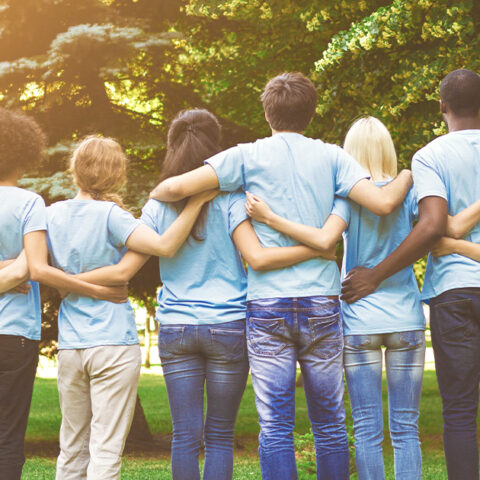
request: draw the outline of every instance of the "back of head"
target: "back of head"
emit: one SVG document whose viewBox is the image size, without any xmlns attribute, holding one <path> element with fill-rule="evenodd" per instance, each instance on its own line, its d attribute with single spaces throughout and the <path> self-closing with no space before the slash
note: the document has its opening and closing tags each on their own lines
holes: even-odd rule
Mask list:
<svg viewBox="0 0 480 480">
<path fill-rule="evenodd" d="M 14 112 L 0 107 L 0 179 L 5 179 L 16 173 L 21 174 L 37 166 L 40 162 L 42 153 L 45 146 L 45 136 L 38 124 L 33 119 L 22 112 Z"/>
<path fill-rule="evenodd" d="M 376 181 L 396 176 L 397 172 L 397 158 L 394 145 L 390 134 L 385 125 L 379 119 L 369 116 L 357 119 L 350 128 L 346 136 L 344 144 L 344 149 L 354 158 L 358 161 L 363 168 L 370 172 L 372 179 Z"/>
<path fill-rule="evenodd" d="M 261 98 L 268 121 L 272 129 L 279 131 L 303 132 L 307 127 L 311 121 L 315 111 L 317 100 L 317 92 L 312 82 L 301 73 L 284 73 L 271 79 L 267 84 L 261 96 Z"/>
<path fill-rule="evenodd" d="M 458 117 L 469 118 L 477 117 L 480 112 L 480 76 L 476 73 L 470 70 L 464 69 L 459 69 L 451 72 L 442 80 L 440 87 L 440 97 L 443 103 L 445 103 L 449 111 Z"/>
<path fill-rule="evenodd" d="M 123 207 L 123 203 L 121 198 L 117 193 L 120 188 L 126 183 L 127 163 L 127 158 L 120 144 L 115 139 L 95 136 L 88 136 L 79 143 L 72 155 L 70 168 L 73 174 L 76 185 L 83 191 L 89 194 L 96 200 L 105 200 L 112 201 Z"/>
<path fill-rule="evenodd" d="M 215 116 L 205 109 L 191 109 L 179 112 L 172 122 L 168 133 L 167 144 L 167 150 L 162 169 L 161 180 L 182 174 L 202 166 L 205 160 L 214 155 L 220 151 L 221 127 Z M 193 237 L 197 240 L 202 240 L 201 230 L 204 226 L 207 214 L 208 204 L 205 204 L 192 230 Z"/>
</svg>

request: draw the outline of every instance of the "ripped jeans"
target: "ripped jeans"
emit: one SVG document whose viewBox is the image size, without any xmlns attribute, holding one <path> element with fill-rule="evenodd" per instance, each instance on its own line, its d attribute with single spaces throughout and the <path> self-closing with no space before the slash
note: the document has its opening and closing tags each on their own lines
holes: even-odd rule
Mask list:
<svg viewBox="0 0 480 480">
<path fill-rule="evenodd" d="M 279 298 L 256 300 L 247 303 L 247 344 L 253 384 L 261 431 L 259 437 L 259 452 L 263 480 L 291 480 L 298 478 L 295 460 L 293 434 L 295 415 L 295 386 L 297 361 L 300 364 L 310 420 L 316 449 L 317 480 L 347 480 L 349 476 L 348 444 L 345 426 L 343 370 L 343 345 L 342 322 L 338 297 L 318 297 Z"/>
<path fill-rule="evenodd" d="M 394 460 L 395 478 L 406 480 L 421 480 L 422 465 L 418 427 L 419 410 L 424 367 L 425 347 L 425 335 L 423 330 L 376 334 L 346 335 L 344 356 L 346 379 L 351 403 L 355 434 L 355 458 L 359 480 L 381 480 L 385 479 L 382 449 L 383 435 L 382 388 L 382 344 L 386 347 L 385 356 L 388 397 L 390 434 L 394 451 Z"/>
</svg>

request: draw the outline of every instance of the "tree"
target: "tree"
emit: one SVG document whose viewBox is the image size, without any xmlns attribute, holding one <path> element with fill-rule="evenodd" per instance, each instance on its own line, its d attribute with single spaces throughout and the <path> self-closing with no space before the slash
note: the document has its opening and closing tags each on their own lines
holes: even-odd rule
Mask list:
<svg viewBox="0 0 480 480">
<path fill-rule="evenodd" d="M 315 79 L 319 85 L 320 99 L 317 111 L 321 118 L 316 131 L 322 136 L 332 141 L 339 141 L 354 118 L 364 114 L 372 114 L 382 119 L 390 129 L 403 165 L 408 166 L 413 153 L 436 136 L 445 132 L 438 106 L 438 90 L 440 81 L 449 71 L 460 68 L 480 69 L 480 7 L 473 1 L 454 2 L 449 0 L 430 1 L 396 0 L 380 8 L 333 37 L 327 48 L 315 63 Z"/>
</svg>

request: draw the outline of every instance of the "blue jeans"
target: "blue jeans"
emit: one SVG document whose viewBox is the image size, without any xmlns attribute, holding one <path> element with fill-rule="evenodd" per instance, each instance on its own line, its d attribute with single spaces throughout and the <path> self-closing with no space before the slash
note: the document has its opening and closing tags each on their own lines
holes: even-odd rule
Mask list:
<svg viewBox="0 0 480 480">
<path fill-rule="evenodd" d="M 386 347 L 385 357 L 388 391 L 389 420 L 390 434 L 394 450 L 395 478 L 403 480 L 420 480 L 422 473 L 422 463 L 418 430 L 418 422 L 425 353 L 425 336 L 423 330 L 381 334 L 349 335 L 345 336 L 345 345 L 344 356 L 346 379 L 351 403 L 355 434 L 355 457 L 359 480 L 381 480 L 385 479 L 382 450 L 383 434 L 382 390 L 382 344 Z"/>
<path fill-rule="evenodd" d="M 172 453 L 171 460 L 173 480 L 200 480 L 198 459 L 201 448 L 203 434 L 205 449 L 204 480 L 231 480 L 233 471 L 233 442 L 235 421 L 248 376 L 248 361 L 246 351 L 245 320 L 240 320 L 221 324 L 201 325 L 159 325 L 159 350 L 168 394 L 173 426 Z M 207 407 L 206 416 L 204 423 L 204 386 L 206 382 Z"/>
<path fill-rule="evenodd" d="M 259 451 L 263 480 L 289 480 L 298 478 L 295 460 L 293 434 L 295 415 L 295 395 L 296 363 L 300 364 L 309 414 L 316 448 L 317 480 L 345 480 L 349 478 L 348 444 L 345 426 L 343 370 L 343 336 L 339 302 L 337 298 L 319 297 L 278 298 L 250 301 L 247 305 L 247 344 L 260 426 Z"/>
<path fill-rule="evenodd" d="M 442 399 L 444 423 L 443 435 L 448 477 L 453 480 L 479 480 L 479 464 L 476 421 L 478 408 L 480 368 L 480 288 L 466 288 L 464 289 L 453 289 L 443 293 L 430 301 L 431 312 L 430 319 L 437 378 Z"/>
</svg>

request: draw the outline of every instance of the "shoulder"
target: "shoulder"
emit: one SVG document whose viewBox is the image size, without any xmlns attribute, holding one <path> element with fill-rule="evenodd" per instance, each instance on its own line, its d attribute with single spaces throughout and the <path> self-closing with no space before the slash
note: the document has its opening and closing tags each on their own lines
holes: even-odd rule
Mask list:
<svg viewBox="0 0 480 480">
<path fill-rule="evenodd" d="M 444 152 L 445 147 L 449 146 L 450 144 L 454 143 L 454 137 L 450 134 L 446 134 L 441 136 L 434 139 L 427 144 L 416 152 L 413 157 L 413 161 L 426 160 L 433 160 Z"/>
<path fill-rule="evenodd" d="M 38 204 L 44 206 L 45 204 L 43 198 L 38 194 L 32 191 L 26 189 L 20 188 L 15 188 L 14 194 L 17 198 L 19 202 L 26 204 Z"/>
</svg>

